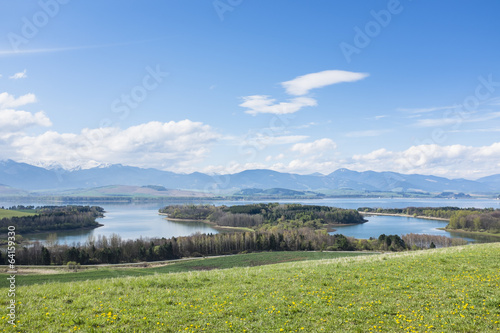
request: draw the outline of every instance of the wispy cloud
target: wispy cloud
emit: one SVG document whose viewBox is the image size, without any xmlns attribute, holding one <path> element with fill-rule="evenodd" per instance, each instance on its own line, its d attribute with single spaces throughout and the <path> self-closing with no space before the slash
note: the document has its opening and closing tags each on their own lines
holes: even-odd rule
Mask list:
<svg viewBox="0 0 500 333">
<path fill-rule="evenodd" d="M 470 129 L 456 130 L 452 130 L 448 132 L 452 133 L 483 133 L 496 132 L 500 132 L 500 128 L 482 128 L 478 129 Z"/>
<path fill-rule="evenodd" d="M 488 101 L 488 104 L 494 106 L 500 106 L 500 97 L 495 97 L 497 98 L 493 98 Z"/>
<path fill-rule="evenodd" d="M 287 94 L 298 96 L 307 94 L 310 90 L 323 87 L 334 84 L 345 82 L 354 82 L 365 78 L 370 75 L 367 73 L 361 73 L 338 70 L 327 70 L 319 72 L 303 75 L 289 81 L 283 82 L 281 84 L 286 90 Z"/>
<path fill-rule="evenodd" d="M 233 144 L 241 146 L 242 142 L 245 144 L 255 146 L 265 146 L 265 147 L 273 145 L 277 145 L 290 144 L 302 141 L 308 138 L 308 136 L 302 135 L 268 135 L 260 133 L 256 133 L 255 135 L 252 135 L 243 139 L 233 140 Z"/>
<path fill-rule="evenodd" d="M 462 106 L 460 105 L 452 105 L 448 106 L 435 107 L 421 108 L 399 108 L 396 110 L 403 112 L 414 114 L 422 113 L 426 113 L 438 111 L 454 109 L 455 109 Z"/>
<path fill-rule="evenodd" d="M 430 119 L 419 119 L 413 126 L 420 127 L 435 127 L 452 125 L 456 125 L 466 123 L 477 123 L 489 121 L 495 119 L 500 118 L 500 112 L 494 112 L 488 113 L 482 116 L 473 118 L 470 116 L 477 113 L 468 113 L 463 112 L 454 114 L 449 117 L 444 118 Z"/>
<path fill-rule="evenodd" d="M 154 39 L 150 39 L 138 41 L 134 41 L 117 43 L 103 44 L 97 45 L 75 46 L 62 47 L 48 48 L 32 49 L 20 50 L 14 50 L 10 49 L 6 50 L 0 50 L 0 56 L 11 56 L 28 54 L 32 54 L 53 53 L 80 50 L 95 49 L 111 47 L 120 46 L 124 46 L 137 44 L 149 42 L 157 41 L 164 38 L 158 38 Z"/>
<path fill-rule="evenodd" d="M 289 128 L 299 129 L 310 128 L 310 127 L 319 125 L 319 123 L 315 122 L 309 122 L 309 123 L 301 125 L 293 126 Z"/>
<path fill-rule="evenodd" d="M 26 68 L 23 72 L 19 72 L 14 74 L 11 76 L 9 76 L 9 79 L 23 79 L 27 77 L 26 70 Z"/>
<path fill-rule="evenodd" d="M 309 106 L 316 106 L 317 104 L 316 100 L 308 97 L 300 97 L 294 98 L 286 102 L 282 102 L 276 103 L 276 100 L 271 98 L 270 96 L 262 95 L 254 95 L 250 96 L 243 97 L 244 102 L 238 105 L 248 109 L 244 112 L 252 115 L 256 115 L 260 113 L 281 114 L 287 114 L 294 113 L 300 110 L 301 108 Z"/>
<path fill-rule="evenodd" d="M 375 137 L 388 133 L 393 132 L 393 130 L 388 129 L 385 129 L 381 130 L 373 130 L 355 131 L 349 132 L 344 135 L 347 137 L 354 137 L 352 138 L 361 137 Z"/>
</svg>

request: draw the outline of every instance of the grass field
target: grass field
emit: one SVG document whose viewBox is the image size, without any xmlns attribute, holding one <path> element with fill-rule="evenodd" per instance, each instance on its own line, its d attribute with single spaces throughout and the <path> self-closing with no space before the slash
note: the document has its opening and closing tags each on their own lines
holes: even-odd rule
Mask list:
<svg viewBox="0 0 500 333">
<path fill-rule="evenodd" d="M 11 327 L 3 314 L 5 331 L 38 332 L 200 332 L 397 332 L 494 332 L 500 330 L 500 242 L 423 251 L 286 263 L 255 267 L 240 267 L 221 270 L 196 271 L 136 277 L 127 277 L 71 283 L 63 282 L 31 285 L 17 289 L 17 327 Z M 7 289 L 1 288 L 0 299 L 3 305 L 8 304 Z"/>
<path fill-rule="evenodd" d="M 216 269 L 223 269 L 237 267 L 249 267 L 273 264 L 284 262 L 312 260 L 331 259 L 343 257 L 351 257 L 367 254 L 356 252 L 262 252 L 260 253 L 254 253 L 201 259 L 194 259 L 186 261 L 173 261 L 165 265 L 149 268 L 130 268 L 90 267 L 88 266 L 76 273 L 70 272 L 67 269 L 53 268 L 51 274 L 40 274 L 18 275 L 17 280 L 17 286 L 26 286 L 36 284 L 52 282 L 72 282 L 110 278 L 133 276 L 145 276 L 158 274 L 171 273 L 194 271 L 206 271 Z M 0 274 L 0 287 L 8 286 L 7 274 Z"/>
<path fill-rule="evenodd" d="M 0 209 L 0 219 L 5 218 L 18 217 L 35 215 L 35 213 L 27 212 L 12 210 Z"/>
</svg>

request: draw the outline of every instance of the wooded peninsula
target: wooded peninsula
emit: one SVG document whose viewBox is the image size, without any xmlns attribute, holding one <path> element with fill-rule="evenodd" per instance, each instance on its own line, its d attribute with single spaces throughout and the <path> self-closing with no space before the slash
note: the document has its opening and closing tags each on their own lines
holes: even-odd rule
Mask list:
<svg viewBox="0 0 500 333">
<path fill-rule="evenodd" d="M 71 205 L 65 206 L 47 206 L 39 207 L 18 205 L 3 209 L 4 215 L 10 217 L 4 217 L 0 219 L 0 233 L 6 233 L 11 225 L 15 226 L 16 232 L 20 234 L 33 233 L 84 228 L 95 228 L 101 226 L 95 219 L 104 216 L 104 208 L 96 206 L 75 206 Z"/>
</svg>

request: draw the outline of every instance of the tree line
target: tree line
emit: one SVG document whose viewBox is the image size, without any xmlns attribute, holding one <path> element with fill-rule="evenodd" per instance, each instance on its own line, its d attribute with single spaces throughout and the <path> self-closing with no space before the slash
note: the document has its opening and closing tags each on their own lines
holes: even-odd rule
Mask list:
<svg viewBox="0 0 500 333">
<path fill-rule="evenodd" d="M 243 232 L 235 233 L 203 234 L 196 234 L 191 236 L 166 238 L 143 238 L 132 240 L 122 240 L 118 235 L 93 237 L 89 237 L 85 244 L 77 244 L 72 246 L 55 244 L 45 246 L 37 241 L 30 246 L 18 245 L 16 251 L 16 263 L 20 265 L 62 265 L 72 262 L 84 265 L 99 264 L 110 264 L 168 260 L 186 257 L 197 257 L 268 251 L 401 251 L 460 245 L 466 241 L 456 241 L 442 236 L 420 235 L 412 234 L 400 236 L 396 235 L 381 235 L 377 238 L 363 239 L 357 239 L 339 234 L 332 235 L 324 230 L 313 230 L 308 227 L 294 230 Z M 5 264 L 5 253 L 0 252 L 0 264 Z"/>
<path fill-rule="evenodd" d="M 359 211 L 370 213 L 371 212 L 375 213 L 392 214 L 400 214 L 416 216 L 421 216 L 441 218 L 449 219 L 458 211 L 478 211 L 474 208 L 463 208 L 447 206 L 448 207 L 417 207 L 395 208 L 376 208 L 364 207 L 358 208 L 358 212 Z M 485 212 L 492 211 L 492 208 L 480 210 Z"/>
<path fill-rule="evenodd" d="M 470 231 L 486 232 L 491 233 L 500 233 L 500 210 L 491 210 L 487 211 L 483 210 L 465 210 L 456 212 L 452 217 L 451 215 L 450 221 L 446 229 L 458 229 Z"/>
<path fill-rule="evenodd" d="M 37 215 L 19 217 L 3 218 L 0 221 L 0 233 L 6 233 L 9 226 L 14 226 L 17 234 L 41 232 L 55 230 L 66 230 L 80 228 L 94 228 L 101 225 L 95 219 L 104 216 L 104 208 L 96 206 L 77 206 L 69 205 L 67 206 L 46 206 L 33 208 L 33 206 L 15 206 L 8 208 L 13 210 L 28 211 L 33 212 Z"/>
</svg>

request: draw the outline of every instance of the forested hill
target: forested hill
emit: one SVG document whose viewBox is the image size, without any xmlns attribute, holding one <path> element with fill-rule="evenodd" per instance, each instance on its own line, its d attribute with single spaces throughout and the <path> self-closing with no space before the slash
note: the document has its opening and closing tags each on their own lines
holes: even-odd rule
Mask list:
<svg viewBox="0 0 500 333">
<path fill-rule="evenodd" d="M 243 227 L 258 229 L 288 229 L 304 227 L 316 229 L 323 229 L 330 225 L 349 224 L 357 224 L 366 222 L 358 211 L 354 210 L 322 206 L 294 204 L 285 204 L 271 203 L 267 204 L 261 203 L 262 204 L 237 205 L 229 207 L 225 206 L 201 205 L 173 205 L 165 207 L 158 212 L 169 215 L 167 216 L 171 218 L 197 220 L 207 220 L 220 226 Z"/>
<path fill-rule="evenodd" d="M 12 206 L 9 210 L 24 212 L 34 213 L 34 215 L 18 216 L 0 219 L 0 232 L 6 233 L 9 226 L 14 226 L 17 233 L 32 233 L 57 230 L 68 230 L 82 228 L 95 228 L 101 225 L 95 219 L 99 217 L 103 217 L 104 208 L 96 206 L 45 206 L 36 208 L 32 206 L 27 207 L 23 206 Z"/>
</svg>

